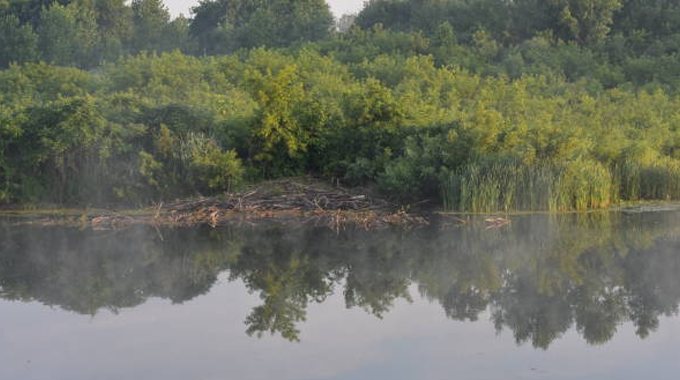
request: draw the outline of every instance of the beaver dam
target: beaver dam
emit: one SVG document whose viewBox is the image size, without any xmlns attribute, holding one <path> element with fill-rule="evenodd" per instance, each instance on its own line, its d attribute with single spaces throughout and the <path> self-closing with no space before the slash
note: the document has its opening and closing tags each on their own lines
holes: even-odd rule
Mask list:
<svg viewBox="0 0 680 380">
<path fill-rule="evenodd" d="M 249 187 L 243 192 L 225 194 L 217 197 L 207 197 L 163 203 L 145 209 L 118 211 L 99 209 L 76 211 L 5 212 L 7 216 L 21 217 L 17 222 L 44 225 L 74 225 L 99 229 L 116 229 L 137 224 L 150 224 L 182 227 L 208 225 L 215 227 L 232 223 L 252 223 L 271 220 L 287 220 L 321 225 L 338 230 L 350 227 L 357 227 L 368 230 L 392 226 L 409 227 L 428 224 L 427 220 L 422 216 L 407 212 L 402 208 L 385 200 L 367 194 L 359 193 L 311 180 L 281 180 Z"/>
</svg>

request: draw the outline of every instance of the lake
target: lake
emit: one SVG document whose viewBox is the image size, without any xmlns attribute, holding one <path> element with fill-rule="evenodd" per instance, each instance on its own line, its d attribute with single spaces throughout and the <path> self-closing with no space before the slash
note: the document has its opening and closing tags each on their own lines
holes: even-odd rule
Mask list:
<svg viewBox="0 0 680 380">
<path fill-rule="evenodd" d="M 243 224 L 220 228 L 177 229 L 138 225 L 118 232 L 0 222 L 0 380 L 125 380 L 376 379 L 503 379 L 677 379 L 680 372 L 680 211 L 642 213 L 609 212 L 559 215 L 523 215 L 510 217 L 511 223 L 490 223 L 481 217 L 467 218 L 442 217 L 423 229 L 367 231 L 352 229 L 337 231 L 302 223 Z"/>
</svg>

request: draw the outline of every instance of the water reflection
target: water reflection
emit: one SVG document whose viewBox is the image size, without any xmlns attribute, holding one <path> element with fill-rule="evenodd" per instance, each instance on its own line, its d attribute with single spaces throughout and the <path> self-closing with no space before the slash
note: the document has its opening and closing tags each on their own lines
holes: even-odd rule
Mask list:
<svg viewBox="0 0 680 380">
<path fill-rule="evenodd" d="M 342 291 L 347 308 L 358 307 L 378 317 L 388 314 L 397 299 L 410 299 L 409 289 L 415 284 L 421 296 L 440 304 L 449 319 L 474 321 L 488 309 L 497 330 L 511 329 L 518 344 L 527 342 L 544 349 L 573 327 L 592 345 L 608 342 L 623 322 L 632 321 L 642 339 L 658 328 L 660 316 L 677 314 L 680 297 L 680 213 L 653 213 L 636 215 L 606 214 L 516 217 L 510 226 L 491 230 L 482 220 L 454 226 L 445 221 L 419 231 L 346 231 L 339 234 L 322 228 L 275 225 L 218 229 L 156 229 L 147 226 L 113 232 L 60 228 L 0 226 L 0 297 L 8 300 L 35 301 L 83 314 L 94 314 L 103 309 L 115 311 L 140 305 L 150 297 L 161 297 L 180 304 L 210 291 L 220 273 L 227 272 L 231 281 L 241 281 L 262 300 L 245 319 L 248 335 L 272 333 L 297 341 L 309 303 L 323 302 L 328 296 Z"/>
</svg>

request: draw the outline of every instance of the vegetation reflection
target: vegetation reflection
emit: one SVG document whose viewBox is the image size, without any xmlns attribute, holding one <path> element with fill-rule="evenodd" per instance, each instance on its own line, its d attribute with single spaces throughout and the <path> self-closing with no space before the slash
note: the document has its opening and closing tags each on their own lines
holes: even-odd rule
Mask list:
<svg viewBox="0 0 680 380">
<path fill-rule="evenodd" d="M 269 225 L 249 228 L 159 230 L 142 226 L 123 231 L 82 231 L 66 228 L 0 227 L 0 296 L 6 300 L 34 301 L 82 314 L 94 314 L 103 309 L 114 311 L 143 304 L 149 297 L 161 297 L 180 304 L 208 292 L 223 272 L 233 281 L 241 281 L 262 300 L 245 319 L 248 334 L 259 336 L 265 333 L 278 334 L 291 341 L 299 340 L 308 305 L 321 302 L 341 291 L 348 308 L 359 307 L 378 317 L 390 312 L 396 300 L 410 298 L 409 290 L 417 289 L 421 296 L 441 305 L 446 315 L 453 320 L 470 321 L 490 317 L 498 330 L 511 330 L 518 344 L 529 342 L 535 347 L 545 349 L 568 330 L 575 328 L 591 345 L 608 342 L 623 322 L 632 322 L 643 339 L 658 327 L 660 316 L 677 314 L 680 301 L 680 231 L 676 229 L 680 214 L 671 212 L 631 215 L 604 213 L 572 215 L 517 216 L 510 226 L 490 230 L 483 221 L 471 220 L 463 224 L 442 220 L 433 227 L 416 231 L 345 231 L 339 234 L 316 227 Z"/>
</svg>

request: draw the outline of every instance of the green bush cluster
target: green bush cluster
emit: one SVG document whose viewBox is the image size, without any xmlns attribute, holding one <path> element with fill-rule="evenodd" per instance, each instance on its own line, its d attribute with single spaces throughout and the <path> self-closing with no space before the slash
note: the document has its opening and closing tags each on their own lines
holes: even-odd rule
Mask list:
<svg viewBox="0 0 680 380">
<path fill-rule="evenodd" d="M 4 202 L 104 203 L 111 202 L 144 203 L 163 199 L 231 190 L 243 181 L 312 173 L 351 185 L 374 183 L 394 200 L 408 202 L 426 199 L 460 210 L 485 211 L 525 209 L 581 209 L 604 206 L 617 200 L 678 199 L 679 99 L 660 90 L 592 90 L 587 82 L 572 83 L 555 77 L 525 75 L 517 79 L 475 74 L 457 67 L 438 67 L 431 56 L 396 57 L 382 56 L 356 64 L 345 63 L 309 48 L 291 53 L 256 48 L 242 55 L 198 59 L 178 53 L 132 56 L 93 72 L 41 64 L 24 64 L 0 72 L 1 194 Z M 384 61 L 401 60 L 389 79 L 383 77 Z"/>
<path fill-rule="evenodd" d="M 499 0 L 453 1 L 380 0 L 369 2 L 357 19 L 357 26 L 342 33 L 329 30 L 328 5 L 321 1 L 203 1 L 194 11 L 193 18 L 171 21 L 159 0 L 135 0 L 129 5 L 115 0 L 43 2 L 11 0 L 0 3 L 0 55 L 0 116 L 0 202 L 39 202 L 89 204 L 117 203 L 142 204 L 165 199 L 234 190 L 240 183 L 284 176 L 312 174 L 349 185 L 373 185 L 394 200 L 407 203 L 427 200 L 459 211 L 564 210 L 600 207 L 623 200 L 680 199 L 678 163 L 680 159 L 680 71 L 675 63 L 680 52 L 680 29 L 668 21 L 680 13 L 680 8 L 667 2 L 583 1 L 593 13 L 570 0 L 508 2 Z M 89 44 L 56 44 L 44 36 L 92 36 Z M 252 37 L 247 34 L 267 19 L 271 27 Z M 117 42 L 104 39 L 106 27 L 118 32 Z M 100 51 L 113 52 L 109 58 L 86 58 Z M 170 33 L 170 23 L 185 36 Z M 654 16 L 663 23 L 647 23 Z M 123 50 L 108 49 L 109 42 Z"/>
</svg>

